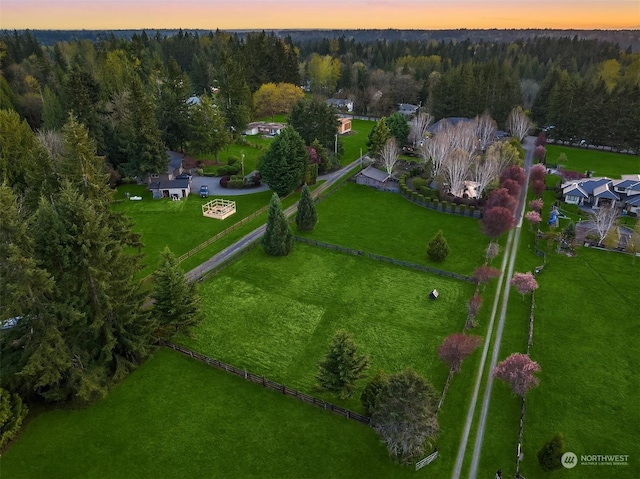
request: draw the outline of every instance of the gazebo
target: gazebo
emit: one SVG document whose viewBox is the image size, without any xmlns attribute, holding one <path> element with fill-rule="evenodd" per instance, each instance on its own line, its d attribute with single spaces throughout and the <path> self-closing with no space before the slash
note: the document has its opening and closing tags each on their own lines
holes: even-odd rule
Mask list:
<svg viewBox="0 0 640 479">
<path fill-rule="evenodd" d="M 236 213 L 236 205 L 235 201 L 227 200 L 219 198 L 216 198 L 202 205 L 202 211 L 204 216 L 212 218 L 217 219 L 223 220 L 232 215 Z"/>
</svg>

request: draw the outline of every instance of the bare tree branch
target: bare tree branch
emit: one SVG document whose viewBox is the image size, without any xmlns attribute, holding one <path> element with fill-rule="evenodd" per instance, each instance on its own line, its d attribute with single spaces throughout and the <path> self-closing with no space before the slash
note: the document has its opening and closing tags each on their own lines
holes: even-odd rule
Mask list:
<svg viewBox="0 0 640 479">
<path fill-rule="evenodd" d="M 380 152 L 380 156 L 386 171 L 390 175 L 392 174 L 394 166 L 398 160 L 399 155 L 399 151 L 396 142 L 394 138 L 390 138 L 385 144 Z"/>
<path fill-rule="evenodd" d="M 524 112 L 520 106 L 517 106 L 511 111 L 507 121 L 508 128 L 512 135 L 517 138 L 521 141 L 526 137 L 528 133 L 532 128 L 533 124 L 529 118 Z"/>
<path fill-rule="evenodd" d="M 419 142 L 424 139 L 429 127 L 433 121 L 433 117 L 429 114 L 425 112 L 421 112 L 409 122 L 410 126 L 409 141 L 413 144 L 414 148 L 418 146 Z"/>
<path fill-rule="evenodd" d="M 604 206 L 590 214 L 590 218 L 594 225 L 599 237 L 599 243 L 602 243 L 618 218 L 618 211 L 611 206 Z"/>
</svg>

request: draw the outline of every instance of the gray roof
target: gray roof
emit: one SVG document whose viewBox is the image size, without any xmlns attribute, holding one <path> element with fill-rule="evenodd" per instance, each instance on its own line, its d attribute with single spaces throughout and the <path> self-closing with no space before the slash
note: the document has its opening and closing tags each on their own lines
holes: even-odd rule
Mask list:
<svg viewBox="0 0 640 479">
<path fill-rule="evenodd" d="M 640 191 L 640 181 L 636 180 L 628 179 L 624 179 L 620 180 L 617 180 L 613 181 L 613 185 L 617 188 L 624 189 L 628 189 L 634 191 Z"/>
<path fill-rule="evenodd" d="M 573 184 L 569 185 L 563 189 L 563 194 L 571 196 L 578 197 L 588 198 L 588 194 L 587 194 L 576 184 Z"/>
<path fill-rule="evenodd" d="M 174 170 L 180 168 L 182 165 L 182 161 L 184 157 L 184 155 L 178 152 L 167 150 L 169 161 L 169 173 L 173 173 Z"/>
<path fill-rule="evenodd" d="M 638 195 L 636 196 L 630 197 L 626 199 L 626 203 L 632 206 L 640 206 L 640 195 Z"/>
<path fill-rule="evenodd" d="M 149 190 L 158 189 L 189 189 L 189 179 L 176 179 L 174 180 L 169 180 L 163 181 L 153 182 L 149 184 Z"/>
<path fill-rule="evenodd" d="M 593 191 L 593 195 L 596 197 L 617 200 L 621 199 L 617 195 L 608 188 L 610 183 L 606 183 L 597 187 Z"/>
<path fill-rule="evenodd" d="M 433 134 L 437 133 L 440 129 L 444 127 L 445 123 L 447 123 L 452 126 L 456 126 L 458 123 L 471 121 L 469 120 L 471 119 L 463 117 L 451 117 L 445 118 L 439 120 L 429 127 L 428 131 Z"/>
<path fill-rule="evenodd" d="M 390 176 L 390 175 L 372 166 L 368 166 L 367 168 L 358 173 L 358 175 L 366 176 L 367 177 L 381 182 L 385 182 Z"/>
</svg>

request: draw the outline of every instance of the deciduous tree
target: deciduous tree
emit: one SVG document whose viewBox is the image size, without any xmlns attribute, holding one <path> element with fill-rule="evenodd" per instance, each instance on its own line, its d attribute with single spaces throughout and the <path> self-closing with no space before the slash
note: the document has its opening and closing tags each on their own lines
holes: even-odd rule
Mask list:
<svg viewBox="0 0 640 479">
<path fill-rule="evenodd" d="M 531 272 L 523 273 L 516 272 L 513 276 L 511 281 L 511 285 L 513 285 L 523 297 L 524 300 L 524 294 L 530 293 L 534 291 L 538 288 L 538 284 L 535 278 Z"/>
<path fill-rule="evenodd" d="M 507 128 L 510 132 L 512 136 L 516 137 L 521 143 L 528 133 L 533 127 L 533 123 L 519 105 L 510 112 L 507 122 Z"/>
<path fill-rule="evenodd" d="M 306 184 L 302 186 L 301 196 L 299 202 L 295 221 L 297 226 L 300 231 L 312 231 L 317 221 L 317 216 L 314 202 L 309 189 Z"/>
<path fill-rule="evenodd" d="M 322 388 L 337 393 L 343 399 L 351 396 L 355 388 L 355 384 L 357 380 L 363 377 L 369 365 L 369 361 L 368 356 L 360 353 L 351 335 L 346 330 L 338 330 L 334 335 L 328 352 L 320 363 L 317 378 Z"/>
<path fill-rule="evenodd" d="M 528 205 L 530 209 L 539 213 L 541 213 L 542 209 L 544 205 L 543 200 L 539 198 L 530 201 Z"/>
<path fill-rule="evenodd" d="M 469 301 L 467 307 L 467 320 L 465 326 L 468 330 L 469 329 L 476 326 L 475 318 L 482 304 L 482 297 L 476 293 Z"/>
<path fill-rule="evenodd" d="M 482 338 L 478 336 L 468 335 L 460 333 L 453 333 L 445 338 L 443 342 L 438 349 L 438 357 L 449 367 L 452 372 L 456 373 L 460 372 L 462 362 L 470 354 L 482 344 Z"/>
<path fill-rule="evenodd" d="M 512 180 L 516 182 L 519 186 L 523 186 L 526 182 L 526 174 L 523 168 L 517 165 L 513 165 L 503 170 L 500 176 L 500 182 L 503 183 L 507 180 Z"/>
<path fill-rule="evenodd" d="M 387 140 L 380 153 L 380 157 L 387 174 L 392 175 L 394 167 L 398 160 L 399 156 L 399 150 L 395 138 L 392 137 Z"/>
<path fill-rule="evenodd" d="M 431 124 L 434 118 L 429 114 L 425 112 L 419 112 L 415 117 L 410 120 L 409 125 L 410 128 L 408 140 L 411 142 L 414 148 L 418 147 L 421 141 L 424 141 L 426 135 Z"/>
<path fill-rule="evenodd" d="M 274 192 L 270 201 L 269 209 L 265 233 L 262 238 L 261 243 L 263 248 L 266 253 L 272 256 L 285 256 L 290 253 L 293 247 L 293 234 L 282 208 L 278 195 Z"/>
<path fill-rule="evenodd" d="M 379 434 L 386 445 L 390 455 L 405 464 L 423 454 L 427 442 L 435 440 L 439 430 L 437 418 L 437 395 L 432 385 L 412 369 L 407 369 L 402 372 L 390 375 L 387 382 L 378 394 L 371 420 L 372 427 Z"/>
<path fill-rule="evenodd" d="M 525 214 L 525 217 L 530 224 L 530 231 L 532 228 L 534 224 L 537 228 L 541 221 L 541 217 L 539 212 L 535 211 L 530 211 Z"/>
<path fill-rule="evenodd" d="M 540 371 L 540 366 L 535 362 L 530 359 L 528 355 L 519 353 L 515 353 L 496 365 L 493 372 L 493 376 L 506 382 L 515 394 L 523 398 L 528 391 L 539 384 L 539 380 L 534 374 Z"/>
<path fill-rule="evenodd" d="M 516 199 L 512 196 L 507 188 L 500 188 L 493 191 L 486 202 L 485 209 L 490 209 L 499 206 L 507 209 L 512 212 L 514 212 L 517 205 Z"/>
<path fill-rule="evenodd" d="M 618 219 L 618 212 L 614 207 L 604 205 L 606 206 L 601 206 L 594 212 L 590 213 L 590 219 L 599 237 L 599 243 L 603 243 L 603 242 L 607 235 Z"/>
<path fill-rule="evenodd" d="M 515 225 L 515 221 L 512 210 L 499 206 L 495 206 L 488 209 L 485 208 L 481 222 L 481 229 L 483 233 L 493 240 L 497 240 L 502 234 L 509 230 Z"/>
<path fill-rule="evenodd" d="M 492 279 L 500 276 L 501 270 L 491 267 L 487 265 L 482 265 L 474 270 L 473 275 L 474 280 L 480 285 L 484 285 L 488 283 Z M 490 244 L 496 244 L 495 242 Z"/>
</svg>

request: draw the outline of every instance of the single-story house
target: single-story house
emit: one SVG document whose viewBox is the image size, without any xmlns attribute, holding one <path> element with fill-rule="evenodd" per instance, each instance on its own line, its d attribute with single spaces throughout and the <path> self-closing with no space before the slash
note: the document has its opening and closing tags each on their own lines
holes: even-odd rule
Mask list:
<svg viewBox="0 0 640 479">
<path fill-rule="evenodd" d="M 350 113 L 353 112 L 354 104 L 353 100 L 349 99 L 344 99 L 330 98 L 326 100 L 327 106 L 332 106 L 338 110 L 348 112 Z"/>
<path fill-rule="evenodd" d="M 167 150 L 168 160 L 167 165 L 167 169 L 163 172 L 148 175 L 147 183 L 172 180 L 183 172 L 183 167 L 182 163 L 183 161 L 184 155 L 178 152 Z"/>
<path fill-rule="evenodd" d="M 361 171 L 356 175 L 356 183 L 382 189 L 388 187 L 391 180 L 391 175 L 372 166 L 368 166 L 368 167 Z"/>
<path fill-rule="evenodd" d="M 622 208 L 628 212 L 638 214 L 640 213 L 640 175 L 623 175 L 620 180 L 614 180 L 604 177 L 578 179 L 566 182 L 561 185 L 563 198 L 566 203 L 582 206 L 590 206 L 595 209 L 604 204 Z"/>
<path fill-rule="evenodd" d="M 154 199 L 167 198 L 171 198 L 174 200 L 179 200 L 188 197 L 190 190 L 190 180 L 186 178 L 184 179 L 167 180 L 152 182 L 149 185 L 149 189 L 152 193 Z"/>
<path fill-rule="evenodd" d="M 451 126 L 455 126 L 460 123 L 465 122 L 472 121 L 468 118 L 462 117 L 450 117 L 441 119 L 434 123 L 427 129 L 430 134 L 434 134 L 446 126 L 444 125 L 447 124 Z"/>
<path fill-rule="evenodd" d="M 398 103 L 398 112 L 405 116 L 411 116 L 416 114 L 420 106 L 411 104 L 400 103 L 399 105 Z"/>
<path fill-rule="evenodd" d="M 339 118 L 340 123 L 338 127 L 338 133 L 342 135 L 346 134 L 351 132 L 351 119 L 349 118 Z"/>
<path fill-rule="evenodd" d="M 248 135 L 254 135 L 258 134 L 267 135 L 275 135 L 279 134 L 281 130 L 287 126 L 286 124 L 271 122 L 253 122 L 248 124 L 243 134 Z"/>
</svg>

